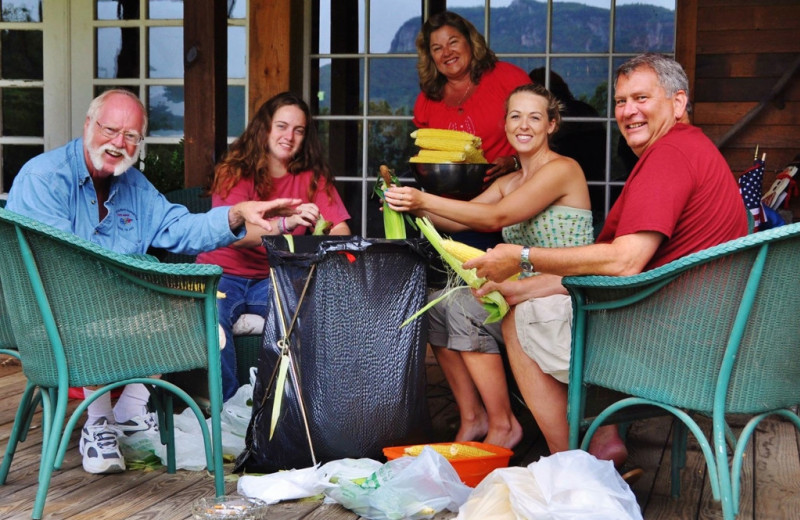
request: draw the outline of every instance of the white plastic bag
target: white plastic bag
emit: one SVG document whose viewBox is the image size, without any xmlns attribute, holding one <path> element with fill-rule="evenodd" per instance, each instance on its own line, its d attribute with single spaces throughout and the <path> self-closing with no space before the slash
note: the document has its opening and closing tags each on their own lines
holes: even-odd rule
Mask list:
<svg viewBox="0 0 800 520">
<path fill-rule="evenodd" d="M 319 467 L 311 467 L 298 470 L 294 469 L 260 476 L 244 475 L 239 478 L 237 484 L 237 493 L 252 498 L 258 498 L 272 505 L 280 501 L 310 497 L 321 494 L 325 490 L 336 486 L 343 481 L 363 481 L 383 465 L 379 462 L 371 459 L 342 459 L 329 462 Z"/>
<path fill-rule="evenodd" d="M 221 424 L 223 455 L 237 456 L 245 447 L 245 436 L 252 409 L 248 403 L 252 400 L 252 385 L 246 384 L 240 387 L 235 395 L 222 405 Z M 199 471 L 206 468 L 206 459 L 201 429 L 193 412 L 187 407 L 182 413 L 174 416 L 174 431 L 176 451 L 176 468 L 181 469 Z M 166 465 L 166 446 L 161 444 L 159 432 L 149 430 L 145 432 L 137 432 L 131 436 L 117 435 L 124 457 L 129 460 L 143 460 L 153 453 L 161 459 L 162 464 Z M 210 419 L 206 419 L 207 428 L 211 429 Z"/>
<path fill-rule="evenodd" d="M 462 483 L 460 478 L 452 466 L 445 458 L 430 447 L 425 447 L 418 457 L 401 457 L 386 463 L 361 484 L 356 484 L 348 480 L 340 480 L 337 486 L 325 490 L 325 494 L 336 502 L 364 517 L 374 520 L 416 519 L 431 518 L 438 512 L 446 509 L 456 512 L 469 495 L 471 488 Z"/>
<path fill-rule="evenodd" d="M 581 450 L 570 450 L 545 457 L 525 468 L 502 468 L 494 470 L 479 484 L 459 511 L 458 520 L 521 520 L 526 519 L 561 520 L 640 520 L 642 515 L 634 494 L 609 461 L 602 461 Z"/>
</svg>

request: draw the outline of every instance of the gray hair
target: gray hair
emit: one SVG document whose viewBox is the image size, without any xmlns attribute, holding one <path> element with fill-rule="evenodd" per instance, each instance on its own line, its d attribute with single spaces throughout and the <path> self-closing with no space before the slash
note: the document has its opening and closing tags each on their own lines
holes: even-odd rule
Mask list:
<svg viewBox="0 0 800 520">
<path fill-rule="evenodd" d="M 87 111 L 87 116 L 92 122 L 96 121 L 100 110 L 104 105 L 108 98 L 113 95 L 124 95 L 135 101 L 142 113 L 143 123 L 141 130 L 141 135 L 146 136 L 148 124 L 147 110 L 137 95 L 130 91 L 125 89 L 111 89 L 106 91 L 105 91 L 92 100 Z"/>
<path fill-rule="evenodd" d="M 616 71 L 614 81 L 615 85 L 620 76 L 628 76 L 636 70 L 645 67 L 649 68 L 656 73 L 659 83 L 664 89 L 667 97 L 670 98 L 675 95 L 678 91 L 683 90 L 689 99 L 689 83 L 687 75 L 681 65 L 673 59 L 660 54 L 652 53 L 646 53 L 634 57 L 622 64 Z"/>
</svg>

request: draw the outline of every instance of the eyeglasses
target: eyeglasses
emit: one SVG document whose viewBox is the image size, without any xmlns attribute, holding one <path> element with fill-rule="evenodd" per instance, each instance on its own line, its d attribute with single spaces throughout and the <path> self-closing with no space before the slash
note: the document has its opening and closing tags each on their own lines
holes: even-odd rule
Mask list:
<svg viewBox="0 0 800 520">
<path fill-rule="evenodd" d="M 136 132 L 122 132 L 122 131 L 102 124 L 96 121 L 96 123 L 100 129 L 102 134 L 109 139 L 114 139 L 121 134 L 122 134 L 126 143 L 132 145 L 138 145 L 143 140 L 143 136 Z"/>
</svg>

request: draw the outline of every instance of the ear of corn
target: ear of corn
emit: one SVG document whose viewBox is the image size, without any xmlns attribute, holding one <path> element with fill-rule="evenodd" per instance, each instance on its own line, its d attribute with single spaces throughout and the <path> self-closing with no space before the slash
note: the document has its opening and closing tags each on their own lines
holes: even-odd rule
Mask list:
<svg viewBox="0 0 800 520">
<path fill-rule="evenodd" d="M 471 259 L 486 254 L 483 250 L 476 248 L 464 243 L 450 239 L 442 239 L 441 244 L 443 248 L 461 262 L 465 262 Z"/>
<path fill-rule="evenodd" d="M 427 128 L 422 128 L 410 133 L 411 137 L 415 139 L 415 145 L 421 148 L 418 154 L 410 159 L 411 162 L 440 163 L 448 163 L 452 162 L 463 163 L 487 163 L 481 149 L 482 142 L 480 138 L 467 132 L 454 130 Z"/>
<path fill-rule="evenodd" d="M 477 277 L 476 273 L 474 269 L 466 270 L 462 267 L 463 262 L 459 260 L 445 249 L 442 244 L 443 239 L 428 218 L 416 218 L 416 222 L 423 234 L 446 262 L 462 279 L 468 285 L 472 288 L 478 288 L 486 282 L 486 279 Z M 483 323 L 489 323 L 500 321 L 508 311 L 510 307 L 502 295 L 497 291 L 493 291 L 479 299 L 483 306 L 488 311 L 488 316 Z"/>
<path fill-rule="evenodd" d="M 435 163 L 461 162 L 465 162 L 467 156 L 466 152 L 438 150 L 433 150 L 421 149 L 416 156 L 410 157 L 410 162 Z"/>
<path fill-rule="evenodd" d="M 471 141 L 477 148 L 483 144 L 480 138 L 468 132 L 455 130 L 432 128 L 421 128 L 411 132 L 410 136 L 415 139 L 422 138 L 430 138 Z"/>
<path fill-rule="evenodd" d="M 453 151 L 466 152 L 470 149 L 474 149 L 475 148 L 471 140 L 460 140 L 446 139 L 430 137 L 424 138 L 417 138 L 414 143 L 417 146 L 424 149 L 431 150 Z"/>
<path fill-rule="evenodd" d="M 390 239 L 397 239 L 401 240 L 406 238 L 405 217 L 404 215 L 390 208 L 383 195 L 384 191 L 389 188 L 391 184 L 400 185 L 393 171 L 389 169 L 386 165 L 380 165 L 378 181 L 376 185 L 376 192 L 383 200 L 383 205 L 382 209 L 384 226 L 385 238 Z"/>
<path fill-rule="evenodd" d="M 416 445 L 407 447 L 403 449 L 404 455 L 413 456 L 418 456 L 426 446 L 432 449 L 449 460 L 454 460 L 494 456 L 495 454 L 489 451 L 473 446 L 457 443 L 450 443 L 448 444 L 438 444 Z"/>
<path fill-rule="evenodd" d="M 312 235 L 317 236 L 327 234 L 333 223 L 331 221 L 327 221 L 321 214 L 315 225 Z"/>
</svg>

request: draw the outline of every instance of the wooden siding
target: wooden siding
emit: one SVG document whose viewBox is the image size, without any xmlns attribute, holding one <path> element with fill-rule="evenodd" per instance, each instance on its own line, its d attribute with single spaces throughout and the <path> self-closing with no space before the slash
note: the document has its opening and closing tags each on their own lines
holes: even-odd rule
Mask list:
<svg viewBox="0 0 800 520">
<path fill-rule="evenodd" d="M 693 39 L 695 46 L 691 96 L 694 106 L 693 122 L 717 143 L 734 173 L 740 173 L 751 166 L 756 145 L 767 154 L 767 169 L 764 181 L 766 191 L 777 173 L 800 154 L 800 73 L 797 69 L 800 58 L 800 2 L 793 0 L 693 0 L 679 3 L 696 9 L 696 35 Z M 764 108 L 737 132 L 726 139 L 726 134 L 761 104 Z M 800 216 L 800 199 L 795 199 L 790 206 L 796 220 Z M 678 26 L 679 33 L 684 27 Z"/>
</svg>

